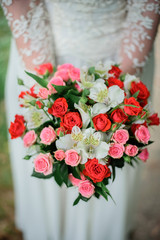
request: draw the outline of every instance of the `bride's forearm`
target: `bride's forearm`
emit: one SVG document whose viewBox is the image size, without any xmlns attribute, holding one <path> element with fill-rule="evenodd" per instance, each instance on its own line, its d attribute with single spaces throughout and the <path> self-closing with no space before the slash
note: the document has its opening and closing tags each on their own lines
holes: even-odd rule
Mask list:
<svg viewBox="0 0 160 240">
<path fill-rule="evenodd" d="M 157 30 L 160 17 L 159 11 L 159 2 L 154 0 L 142 1 L 137 2 L 138 1 L 128 1 L 128 13 L 127 20 L 124 25 L 124 32 L 122 42 L 120 55 L 121 67 L 124 72 L 128 72 L 131 74 L 135 74 L 139 75 L 142 72 L 146 62 L 152 49 Z"/>
</svg>

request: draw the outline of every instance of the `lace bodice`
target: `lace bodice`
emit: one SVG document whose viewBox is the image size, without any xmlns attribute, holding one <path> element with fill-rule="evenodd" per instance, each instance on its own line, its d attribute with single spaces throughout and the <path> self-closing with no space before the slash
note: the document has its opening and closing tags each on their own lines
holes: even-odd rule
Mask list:
<svg viewBox="0 0 160 240">
<path fill-rule="evenodd" d="M 159 0 L 82 0 L 77 0 L 73 1 L 69 0 L 50 0 L 46 1 L 40 0 L 27 0 L 23 1 L 9 0 L 1 0 L 1 4 L 12 31 L 14 37 L 16 41 L 19 53 L 25 65 L 25 67 L 32 70 L 38 64 L 49 61 L 53 62 L 56 56 L 60 56 L 69 55 L 74 56 L 86 62 L 94 62 L 107 59 L 121 61 L 123 70 L 134 73 L 141 71 L 151 50 L 156 33 L 159 19 Z M 48 13 L 46 6 L 48 6 Z"/>
</svg>

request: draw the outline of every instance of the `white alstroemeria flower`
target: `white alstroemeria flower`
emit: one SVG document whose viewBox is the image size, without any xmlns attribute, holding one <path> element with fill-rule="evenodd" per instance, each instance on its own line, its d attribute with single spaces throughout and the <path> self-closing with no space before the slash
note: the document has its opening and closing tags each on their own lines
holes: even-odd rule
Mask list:
<svg viewBox="0 0 160 240">
<path fill-rule="evenodd" d="M 92 116 L 93 117 L 99 114 L 103 114 L 107 112 L 109 109 L 109 107 L 104 103 L 97 103 L 95 104 L 94 104 L 91 112 Z"/>
<path fill-rule="evenodd" d="M 95 78 L 94 74 L 90 75 L 88 73 L 88 69 L 84 68 L 82 68 L 80 72 L 80 82 L 77 82 L 82 89 L 88 88 L 87 89 L 91 88 L 94 84 L 95 80 Z"/>
<path fill-rule="evenodd" d="M 83 128 L 86 128 L 88 125 L 90 121 L 90 118 L 87 105 L 83 104 L 80 102 L 78 103 L 80 104 L 76 104 L 75 102 L 74 106 L 76 110 L 77 108 L 80 113 L 82 120 L 83 124 Z"/>
<path fill-rule="evenodd" d="M 109 105 L 111 109 L 111 107 L 113 108 L 117 106 L 119 104 L 123 102 L 124 98 L 124 92 L 119 86 L 115 85 L 110 87 L 109 86 L 108 93 L 108 100 L 109 98 L 108 107 Z"/>
<path fill-rule="evenodd" d="M 90 90 L 89 98 L 90 98 L 95 101 L 100 103 L 104 103 L 106 98 L 107 98 L 108 94 L 108 90 L 106 84 L 105 86 L 105 81 L 102 79 L 98 79 L 94 84 L 94 85 Z"/>
<path fill-rule="evenodd" d="M 27 127 L 30 129 L 39 127 L 41 125 L 48 120 L 49 120 L 48 116 L 42 111 L 44 110 L 40 110 L 39 108 L 39 110 L 34 107 L 31 107 L 27 108 L 27 109 L 24 114 L 24 117 L 27 123 Z"/>
<path fill-rule="evenodd" d="M 72 129 L 71 136 L 72 140 L 76 142 L 84 140 L 83 139 L 83 135 L 81 130 L 78 126 L 74 126 Z"/>
<path fill-rule="evenodd" d="M 62 138 L 61 136 L 58 140 L 57 139 L 55 143 L 57 148 L 57 149 L 61 149 L 66 151 L 67 150 L 72 149 L 75 143 L 72 138 L 71 135 L 72 134 L 68 134 L 64 135 Z"/>
<path fill-rule="evenodd" d="M 104 65 L 101 61 L 99 62 L 95 65 L 95 71 L 98 75 L 99 74 L 100 77 L 107 77 L 108 71 L 107 72 L 108 69 L 106 65 Z"/>
<path fill-rule="evenodd" d="M 129 91 L 131 87 L 131 84 L 133 81 L 138 82 L 140 81 L 136 76 L 128 74 L 126 74 L 124 82 L 124 87 L 125 91 Z"/>
</svg>

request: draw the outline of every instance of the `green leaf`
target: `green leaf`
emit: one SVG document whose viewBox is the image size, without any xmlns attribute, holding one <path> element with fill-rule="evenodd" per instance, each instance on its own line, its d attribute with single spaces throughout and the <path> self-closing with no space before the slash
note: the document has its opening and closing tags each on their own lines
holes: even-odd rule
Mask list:
<svg viewBox="0 0 160 240">
<path fill-rule="evenodd" d="M 87 96 L 91 93 L 90 92 L 88 89 L 84 89 L 82 93 L 82 96 L 86 97 Z"/>
<path fill-rule="evenodd" d="M 124 162 L 130 163 L 131 162 L 131 158 L 130 157 L 126 155 L 127 156 L 123 156 L 123 159 L 126 161 Z"/>
<path fill-rule="evenodd" d="M 80 195 L 79 195 L 74 202 L 73 205 L 74 206 L 78 204 L 81 198 Z"/>
<path fill-rule="evenodd" d="M 36 100 L 33 100 L 29 102 L 32 106 L 35 106 L 36 102 Z"/>
<path fill-rule="evenodd" d="M 108 201 L 108 197 L 107 193 L 104 192 L 100 187 L 96 187 L 95 190 L 97 193 L 101 195 Z"/>
<path fill-rule="evenodd" d="M 123 74 L 120 76 L 120 80 L 123 82 L 124 82 L 126 75 L 127 74 Z"/>
<path fill-rule="evenodd" d="M 90 198 L 87 198 L 83 196 L 80 194 L 80 199 L 86 202 L 90 200 Z"/>
<path fill-rule="evenodd" d="M 68 168 L 66 164 L 64 163 L 66 162 L 62 163 L 60 170 L 61 176 L 63 179 L 66 185 L 68 184 Z"/>
<path fill-rule="evenodd" d="M 88 74 L 91 75 L 95 73 L 95 67 L 90 67 L 88 70 Z"/>
<path fill-rule="evenodd" d="M 18 85 L 24 85 L 24 83 L 22 79 L 18 78 Z"/>
<path fill-rule="evenodd" d="M 46 88 L 47 88 L 48 82 L 48 81 L 44 79 L 39 77 L 39 76 L 33 74 L 26 71 L 25 71 L 27 74 L 28 75 L 32 78 L 39 84 L 43 87 Z"/>
<path fill-rule="evenodd" d="M 31 155 L 27 155 L 22 159 L 28 160 L 33 156 Z"/>
<path fill-rule="evenodd" d="M 138 91 L 133 94 L 132 97 L 137 98 L 140 91 L 139 89 Z"/>
<path fill-rule="evenodd" d="M 31 176 L 42 179 L 48 179 L 52 177 L 53 177 L 53 173 L 52 173 L 48 175 L 44 175 L 43 173 L 39 173 L 34 170 L 33 171 L 33 172 Z"/>
<path fill-rule="evenodd" d="M 61 186 L 63 182 L 63 181 L 60 171 L 60 164 L 56 164 L 56 167 L 54 168 L 56 168 L 54 172 L 54 176 L 55 180 L 59 186 Z"/>
<path fill-rule="evenodd" d="M 76 167 L 72 167 L 72 170 L 71 168 L 73 176 L 76 178 L 80 179 L 81 181 L 80 173 L 79 169 Z"/>
</svg>

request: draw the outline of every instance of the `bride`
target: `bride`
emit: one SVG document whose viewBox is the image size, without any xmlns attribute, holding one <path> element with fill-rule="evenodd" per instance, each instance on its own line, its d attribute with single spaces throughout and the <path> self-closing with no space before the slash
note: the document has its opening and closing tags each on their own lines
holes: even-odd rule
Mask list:
<svg viewBox="0 0 160 240">
<path fill-rule="evenodd" d="M 32 80 L 24 74 L 24 70 L 33 71 L 37 65 L 47 62 L 51 62 L 55 65 L 66 63 L 71 63 L 78 67 L 88 64 L 94 64 L 100 60 L 104 62 L 111 60 L 120 63 L 123 71 L 139 75 L 151 91 L 152 86 L 153 72 L 153 59 L 152 48 L 157 29 L 159 18 L 159 0 L 74 0 L 50 0 L 46 1 L 40 0 L 1 0 L 1 4 L 13 34 L 13 39 L 12 44 L 6 84 L 6 106 L 9 123 L 13 119 L 15 114 L 21 111 L 17 100 L 19 92 L 22 91 L 22 86 L 17 86 L 17 77 L 24 79 L 26 85 L 33 86 Z M 32 162 L 29 163 L 22 159 L 25 154 L 20 138 L 10 142 L 10 154 L 13 174 L 15 197 L 16 221 L 16 225 L 22 231 L 25 240 L 70 240 L 74 239 L 79 240 L 122 240 L 126 239 L 127 233 L 132 226 L 132 218 L 136 192 L 137 171 L 126 167 L 122 170 L 118 171 L 116 181 L 109 186 L 116 205 L 110 199 L 108 203 L 102 199 L 98 200 L 93 198 L 87 203 L 81 202 L 73 208 L 72 204 L 77 195 L 75 189 L 71 188 L 66 190 L 65 187 L 60 188 L 54 183 L 53 179 L 46 180 L 42 180 L 31 177 L 33 166 Z"/>
</svg>

